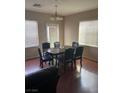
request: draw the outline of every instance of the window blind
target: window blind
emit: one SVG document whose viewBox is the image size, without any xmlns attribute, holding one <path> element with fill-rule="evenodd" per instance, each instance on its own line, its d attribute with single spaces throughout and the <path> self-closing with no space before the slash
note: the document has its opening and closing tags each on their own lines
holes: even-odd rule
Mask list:
<svg viewBox="0 0 124 93">
<path fill-rule="evenodd" d="M 38 23 L 36 21 L 32 21 L 26 20 L 25 23 L 25 46 L 26 48 L 31 47 L 35 47 L 39 45 L 38 31 Z"/>
<path fill-rule="evenodd" d="M 98 46 L 98 21 L 96 20 L 92 20 L 94 21 L 83 21 L 79 23 L 79 44 L 91 46 Z"/>
</svg>

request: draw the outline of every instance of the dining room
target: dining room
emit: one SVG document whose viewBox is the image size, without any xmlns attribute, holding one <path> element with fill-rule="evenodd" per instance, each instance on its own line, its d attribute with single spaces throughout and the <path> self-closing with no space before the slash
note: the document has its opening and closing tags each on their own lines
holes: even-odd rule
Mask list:
<svg viewBox="0 0 124 93">
<path fill-rule="evenodd" d="M 96 0 L 87 1 L 83 0 L 77 0 L 79 1 L 71 0 L 66 1 L 64 0 L 36 0 L 35 2 L 32 0 L 26 0 L 25 3 L 25 75 L 27 76 L 31 74 L 50 67 L 53 66 L 57 68 L 58 70 L 59 79 L 57 84 L 56 87 L 56 92 L 59 93 L 98 93 L 98 1 Z M 26 93 L 31 92 L 31 90 L 27 90 Z M 68 63 L 70 64 L 65 64 Z M 67 83 L 62 83 L 65 82 Z"/>
<path fill-rule="evenodd" d="M 61 0 L 1 0 L 1 4 L 0 7 L 1 11 L 0 20 L 1 25 L 0 44 L 1 44 L 0 49 L 0 93 L 124 93 L 123 84 L 124 86 L 124 58 L 123 56 L 124 46 L 123 42 L 124 38 L 124 22 L 123 24 L 124 16 L 123 10 L 124 8 L 124 0 Z"/>
</svg>

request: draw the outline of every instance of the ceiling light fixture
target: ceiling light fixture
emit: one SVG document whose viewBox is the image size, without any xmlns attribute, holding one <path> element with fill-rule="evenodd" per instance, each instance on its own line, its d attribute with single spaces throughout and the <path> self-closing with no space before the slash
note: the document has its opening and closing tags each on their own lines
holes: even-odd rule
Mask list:
<svg viewBox="0 0 124 93">
<path fill-rule="evenodd" d="M 35 7 L 39 7 L 40 9 L 41 5 L 42 4 L 36 3 L 32 5 Z"/>
<path fill-rule="evenodd" d="M 57 11 L 58 5 L 55 5 L 55 15 L 50 17 L 50 20 L 53 21 L 62 21 L 63 19 L 63 17 L 59 16 L 58 17 Z"/>
</svg>

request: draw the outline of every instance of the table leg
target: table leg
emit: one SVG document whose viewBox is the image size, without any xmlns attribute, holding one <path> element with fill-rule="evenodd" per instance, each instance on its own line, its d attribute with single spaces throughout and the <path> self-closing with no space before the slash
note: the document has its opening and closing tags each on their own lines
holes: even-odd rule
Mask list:
<svg viewBox="0 0 124 93">
<path fill-rule="evenodd" d="M 55 57 L 56 63 L 56 67 L 57 65 L 57 54 Z"/>
</svg>

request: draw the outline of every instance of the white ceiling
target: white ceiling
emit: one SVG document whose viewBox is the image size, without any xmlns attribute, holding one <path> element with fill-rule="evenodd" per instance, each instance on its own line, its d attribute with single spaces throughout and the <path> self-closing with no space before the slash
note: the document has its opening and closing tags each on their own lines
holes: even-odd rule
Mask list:
<svg viewBox="0 0 124 93">
<path fill-rule="evenodd" d="M 39 12 L 51 14 L 54 14 L 55 12 L 55 7 L 54 7 L 56 3 L 58 4 L 58 8 L 57 11 L 58 15 L 65 16 L 81 12 L 93 9 L 98 8 L 98 0 L 25 0 L 25 6 L 26 10 L 29 10 Z M 33 7 L 33 3 L 34 4 L 36 3 L 40 3 L 41 5 L 41 7 Z"/>
</svg>

